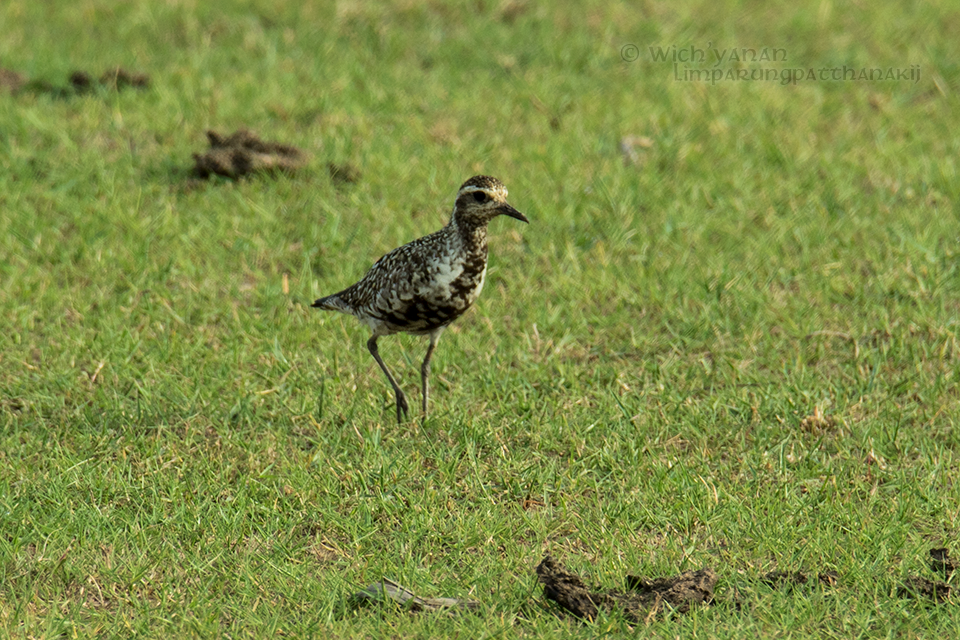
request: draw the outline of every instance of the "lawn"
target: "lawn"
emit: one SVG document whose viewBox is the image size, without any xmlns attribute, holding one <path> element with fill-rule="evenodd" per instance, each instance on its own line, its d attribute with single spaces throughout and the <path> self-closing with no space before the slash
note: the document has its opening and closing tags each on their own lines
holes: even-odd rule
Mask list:
<svg viewBox="0 0 960 640">
<path fill-rule="evenodd" d="M 952 3 L 744 2 L 630 2 L 315 3 L 278 0 L 6 2 L 0 4 L 0 65 L 26 82 L 16 91 L 0 72 L 0 637 L 593 637 L 639 633 L 655 637 L 949 637 L 960 625 L 960 600 L 900 597 L 910 575 L 960 586 L 928 566 L 931 547 L 960 555 L 960 136 L 960 10 Z M 500 177 L 529 226 L 503 217 L 492 222 L 487 286 L 475 307 L 444 334 L 433 360 L 430 419 L 419 420 L 419 368 L 427 340 L 408 336 L 382 338 L 379 348 L 411 400 L 411 419 L 397 426 L 391 389 L 365 347 L 368 331 L 352 318 L 309 308 L 311 301 L 353 283 L 384 252 L 445 225 L 459 184 L 478 172 Z M 622 589 L 624 574 L 658 577 L 710 566 L 719 576 L 713 604 L 634 623 L 615 611 L 579 622 L 545 599 L 534 569 L 547 552 L 594 585 Z M 296 172 L 200 180 L 189 173 L 209 129 L 225 134 L 242 128 L 304 150 L 311 159 Z M 386 576 L 423 595 L 477 599 L 478 613 L 453 616 L 352 605 L 349 595 Z M 768 586 L 771 571 L 836 572 L 835 585 Z M 149 86 L 115 89 L 96 80 L 116 66 L 149 76 Z M 85 91 L 70 84 L 76 70 L 94 80 Z M 336 179 L 330 165 L 351 169 L 355 182 Z"/>
</svg>

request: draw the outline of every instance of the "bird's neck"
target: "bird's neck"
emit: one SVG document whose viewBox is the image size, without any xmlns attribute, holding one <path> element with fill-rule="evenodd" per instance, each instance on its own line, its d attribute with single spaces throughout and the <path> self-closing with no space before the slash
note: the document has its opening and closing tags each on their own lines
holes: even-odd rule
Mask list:
<svg viewBox="0 0 960 640">
<path fill-rule="evenodd" d="M 486 254 L 487 250 L 487 223 L 473 223 L 459 219 L 455 213 L 450 223 L 461 243 L 461 245 L 466 252 L 474 254 Z"/>
</svg>

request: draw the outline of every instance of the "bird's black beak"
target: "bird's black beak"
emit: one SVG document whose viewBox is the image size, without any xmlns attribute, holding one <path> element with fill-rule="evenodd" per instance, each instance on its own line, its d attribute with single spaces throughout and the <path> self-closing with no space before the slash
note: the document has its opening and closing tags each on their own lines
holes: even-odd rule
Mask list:
<svg viewBox="0 0 960 640">
<path fill-rule="evenodd" d="M 529 223 L 529 221 L 524 215 L 508 204 L 505 203 L 496 210 L 500 213 L 499 214 L 508 216 L 526 223 Z"/>
</svg>

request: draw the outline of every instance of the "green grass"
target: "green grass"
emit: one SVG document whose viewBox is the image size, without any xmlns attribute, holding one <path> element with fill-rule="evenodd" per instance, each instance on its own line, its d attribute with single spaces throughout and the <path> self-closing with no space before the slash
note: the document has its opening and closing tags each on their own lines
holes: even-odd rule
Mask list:
<svg viewBox="0 0 960 640">
<path fill-rule="evenodd" d="M 956 599 L 940 607 L 895 596 L 908 573 L 931 577 L 926 550 L 943 545 L 960 555 L 960 394 L 960 236 L 958 10 L 949 2 L 854 5 L 843 2 L 646 3 L 474 4 L 235 2 L 8 2 L 0 5 L 0 66 L 61 87 L 74 68 L 98 74 L 115 64 L 151 74 L 149 90 L 64 95 L 33 89 L 0 98 L 0 635 L 19 637 L 493 637 L 593 637 L 630 631 L 615 614 L 587 624 L 560 618 L 543 599 L 532 569 L 548 551 L 595 583 L 618 588 L 624 573 L 657 576 L 710 565 L 719 573 L 718 605 L 650 623 L 645 632 L 656 637 L 931 637 L 953 633 L 960 621 Z M 435 358 L 431 419 L 395 425 L 390 389 L 365 347 L 366 330 L 350 318 L 308 309 L 309 302 L 353 282 L 385 251 L 445 224 L 457 185 L 479 171 L 500 177 L 532 224 L 494 221 L 487 286 L 476 307 L 444 335 Z M 707 47 L 784 47 L 790 67 L 921 67 L 921 82 L 676 83 L 671 64 L 651 61 L 648 46 Z M 297 175 L 191 184 L 185 174 L 207 131 L 241 128 L 307 149 L 314 159 Z M 347 595 L 384 575 L 428 596 L 467 596 L 483 602 L 481 614 L 456 618 L 344 607 Z M 418 407 L 419 365 L 426 341 L 405 336 L 381 340 L 381 351 Z M 839 586 L 774 592 L 757 579 L 770 569 L 836 570 Z M 351 163 L 363 173 L 357 185 L 336 186 L 326 163 Z M 635 164 L 625 163 L 618 142 L 628 135 L 650 138 Z M 641 60 L 626 64 L 619 53 L 630 42 L 640 47 Z"/>
</svg>

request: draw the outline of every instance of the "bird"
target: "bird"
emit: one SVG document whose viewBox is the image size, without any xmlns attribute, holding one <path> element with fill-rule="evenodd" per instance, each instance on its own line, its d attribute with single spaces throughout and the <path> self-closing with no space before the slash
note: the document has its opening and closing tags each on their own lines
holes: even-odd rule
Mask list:
<svg viewBox="0 0 960 640">
<path fill-rule="evenodd" d="M 429 343 L 421 367 L 423 420 L 428 418 L 430 362 L 443 330 L 468 310 L 477 299 L 484 285 L 488 258 L 487 227 L 492 218 L 504 215 L 529 224 L 529 219 L 507 202 L 507 189 L 501 181 L 491 176 L 477 175 L 466 180 L 459 188 L 449 222 L 439 230 L 395 249 L 378 259 L 361 280 L 337 293 L 316 300 L 311 307 L 354 315 L 372 331 L 367 347 L 392 387 L 395 395 L 398 424 L 402 423 L 402 415 L 409 417 L 409 407 L 404 393 L 379 354 L 377 341 L 380 337 L 400 333 L 429 336 Z"/>
</svg>

